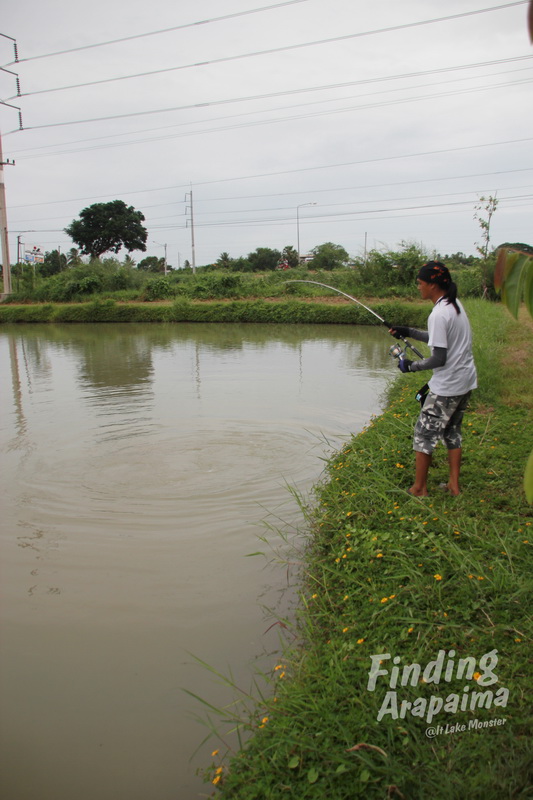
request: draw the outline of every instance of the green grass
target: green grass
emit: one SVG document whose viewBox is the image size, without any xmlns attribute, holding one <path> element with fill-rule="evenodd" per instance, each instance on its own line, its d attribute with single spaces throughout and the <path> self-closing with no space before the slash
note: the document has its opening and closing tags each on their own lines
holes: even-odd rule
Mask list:
<svg viewBox="0 0 533 800">
<path fill-rule="evenodd" d="M 446 453 L 438 447 L 429 479 L 431 498 L 422 501 L 405 493 L 413 478 L 412 428 L 418 412 L 412 375 L 401 376 L 392 388 L 387 409 L 328 462 L 325 479 L 316 491 L 316 506 L 306 509 L 308 540 L 289 558 L 302 561 L 299 610 L 293 627 L 299 642 L 288 649 L 270 677 L 270 689 L 241 716 L 242 728 L 252 736 L 237 754 L 221 752 L 206 776 L 226 799 L 241 800 L 391 798 L 474 799 L 531 798 L 531 705 L 528 701 L 532 633 L 530 604 L 533 531 L 533 508 L 526 503 L 522 489 L 522 472 L 532 444 L 531 401 L 501 402 L 531 379 L 523 370 L 510 371 L 503 364 L 514 363 L 516 351 L 533 342 L 533 335 L 523 328 L 517 343 L 515 324 L 503 307 L 472 300 L 467 307 L 473 325 L 480 386 L 464 424 L 462 495 L 455 499 L 438 491 L 438 484 L 447 478 Z M 441 650 L 452 667 L 467 656 L 475 659 L 475 676 L 458 678 L 452 670 L 450 680 L 397 688 L 397 699 L 415 703 L 418 715 L 407 709 L 404 718 L 378 717 L 390 688 L 388 678 L 379 677 L 374 691 L 367 690 L 372 655 L 389 653 L 383 664 L 390 670 L 396 656 L 400 666 L 419 663 L 423 669 Z M 456 695 L 458 704 L 485 690 L 494 692 L 489 707 L 440 711 L 432 721 L 427 717 L 430 700 Z M 473 719 L 482 723 L 501 719 L 506 723 L 485 729 L 467 729 Z M 494 685 L 481 685 L 493 657 Z M 428 739 L 428 725 L 443 726 L 440 735 Z M 468 726 L 465 731 L 445 730 L 456 724 Z"/>
</svg>

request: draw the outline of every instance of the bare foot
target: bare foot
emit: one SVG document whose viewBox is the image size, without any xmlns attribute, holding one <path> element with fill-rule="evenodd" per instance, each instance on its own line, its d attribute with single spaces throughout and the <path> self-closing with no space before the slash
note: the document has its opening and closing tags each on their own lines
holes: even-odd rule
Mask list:
<svg viewBox="0 0 533 800">
<path fill-rule="evenodd" d="M 407 493 L 412 496 L 419 497 L 425 497 L 429 496 L 427 489 L 419 490 L 414 487 L 411 487 L 411 488 L 407 490 Z"/>
</svg>

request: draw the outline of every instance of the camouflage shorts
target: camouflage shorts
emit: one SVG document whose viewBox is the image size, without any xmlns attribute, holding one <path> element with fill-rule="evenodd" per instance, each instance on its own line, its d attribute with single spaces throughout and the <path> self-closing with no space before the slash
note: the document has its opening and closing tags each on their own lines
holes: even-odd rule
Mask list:
<svg viewBox="0 0 533 800">
<path fill-rule="evenodd" d="M 431 455 L 438 442 L 441 438 L 448 449 L 461 448 L 461 427 L 464 414 L 467 407 L 471 392 L 462 395 L 446 397 L 429 393 L 415 425 L 413 450 Z"/>
</svg>

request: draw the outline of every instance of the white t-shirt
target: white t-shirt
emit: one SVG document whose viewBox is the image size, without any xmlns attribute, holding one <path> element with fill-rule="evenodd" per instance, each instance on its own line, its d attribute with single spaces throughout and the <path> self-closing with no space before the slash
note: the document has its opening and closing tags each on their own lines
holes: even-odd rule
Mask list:
<svg viewBox="0 0 533 800">
<path fill-rule="evenodd" d="M 429 383 L 430 390 L 435 394 L 443 396 L 448 396 L 462 395 L 477 387 L 477 375 L 472 352 L 472 334 L 468 318 L 461 303 L 456 301 L 462 313 L 458 314 L 452 304 L 441 298 L 435 305 L 428 319 L 429 347 L 443 347 L 447 349 L 447 357 L 446 364 L 442 367 L 435 368 Z"/>
</svg>

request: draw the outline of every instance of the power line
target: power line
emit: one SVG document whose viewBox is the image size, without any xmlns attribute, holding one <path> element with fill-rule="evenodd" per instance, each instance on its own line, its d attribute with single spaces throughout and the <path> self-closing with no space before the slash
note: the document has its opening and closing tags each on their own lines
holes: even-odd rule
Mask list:
<svg viewBox="0 0 533 800">
<path fill-rule="evenodd" d="M 381 198 L 373 200 L 367 198 L 363 200 L 348 200 L 341 202 L 320 204 L 320 209 L 338 207 L 344 207 L 363 204 L 406 202 L 410 200 L 434 199 L 470 195 L 478 195 L 490 190 L 484 188 L 466 190 L 461 192 L 452 192 L 437 194 L 397 197 Z M 218 209 L 214 211 L 196 211 L 197 218 L 215 215 L 255 213 L 281 211 L 287 211 L 293 214 L 295 209 L 292 204 L 288 206 L 282 206 L 266 208 L 242 208 L 225 211 Z M 500 192 L 513 191 L 520 189 L 531 189 L 531 185 L 510 187 L 497 187 L 501 202 L 506 202 L 510 200 L 531 200 L 533 194 L 523 195 L 502 196 Z M 55 217 L 49 217 L 36 219 L 16 219 L 13 224 L 37 224 L 48 221 L 65 220 L 65 215 Z M 161 217 L 147 218 L 147 225 L 151 226 L 154 222 L 166 219 L 176 220 L 176 213 Z M 164 207 L 168 205 L 175 205 L 175 203 L 142 206 L 143 213 L 148 208 Z M 343 212 L 344 214 L 355 213 L 353 214 L 367 213 L 368 209 L 364 211 Z M 315 213 L 314 218 L 328 215 Z M 467 204 L 473 203 L 471 199 L 463 202 Z M 358 190 L 366 187 L 354 187 Z M 245 219 L 239 220 L 244 223 Z"/>
<path fill-rule="evenodd" d="M 389 187 L 422 183 L 431 183 L 452 180 L 461 180 L 469 178 L 491 177 L 498 175 L 503 175 L 533 171 L 533 167 L 524 167 L 513 170 L 501 170 L 494 172 L 456 175 L 457 176 L 434 177 L 421 179 L 381 183 L 377 184 L 358 184 L 357 186 L 337 187 L 329 189 L 320 189 L 314 188 L 305 190 L 306 195 L 344 191 L 350 191 L 363 189 Z M 206 198 L 201 200 L 202 203 L 264 198 L 270 197 L 293 196 L 303 194 L 302 190 L 287 192 L 279 192 L 270 194 L 250 195 L 216 198 Z"/>
<path fill-rule="evenodd" d="M 190 104 L 155 110 L 131 112 L 131 113 L 79 120 L 45 124 L 41 125 L 26 127 L 25 130 L 33 130 L 121 119 L 132 117 L 204 108 L 215 106 L 231 104 L 298 94 L 330 90 L 352 86 L 360 86 L 390 81 L 394 81 L 486 67 L 509 63 L 527 61 L 533 59 L 533 55 L 526 55 L 491 61 L 416 72 L 372 78 L 334 84 L 296 89 L 256 95 Z M 267 113 L 281 109 L 270 109 L 266 111 L 246 112 L 221 118 L 228 119 L 248 114 Z M 100 139 L 109 137 L 93 137 L 92 139 L 79 140 L 81 144 L 85 141 L 96 141 Z M 406 91 L 403 87 L 399 89 L 382 91 Z M 315 104 L 334 101 L 329 100 L 310 103 Z M 101 147 L 118 146 L 110 143 Z M 143 141 L 156 141 L 152 137 Z M 512 71 L 497 73 L 495 74 L 507 74 Z M 212 118 L 203 122 L 217 121 Z M 457 80 L 469 80 L 472 78 L 462 78 Z M 114 136 L 123 136 L 129 134 L 117 134 Z M 364 96 L 369 97 L 376 93 L 372 93 Z M 77 144 L 76 140 L 68 144 Z M 181 123 L 188 125 L 196 123 Z M 437 82 L 429 85 L 436 86 Z M 46 148 L 58 146 L 50 145 Z M 81 152 L 77 150 L 68 152 Z M 32 158 L 39 157 L 35 154 Z M 129 144 L 129 142 L 117 145 Z"/>
<path fill-rule="evenodd" d="M 533 171 L 533 166 L 510 170 L 500 170 L 491 172 L 467 174 L 437 178 L 433 177 L 415 180 L 359 185 L 355 187 L 338 187 L 331 189 L 318 189 L 306 190 L 305 194 L 322 192 L 341 191 L 349 191 L 355 188 L 361 189 L 376 188 L 387 186 L 405 185 L 470 178 L 486 177 Z M 102 200 L 108 197 L 125 196 L 164 191 L 174 191 L 190 188 L 190 183 L 186 183 L 140 190 L 123 190 L 104 195 L 96 195 L 55 200 L 48 200 L 44 202 L 15 205 L 11 205 L 11 209 L 20 208 L 28 208 L 36 206 L 78 202 L 84 202 L 94 199 Z M 255 199 L 263 197 L 273 197 L 302 194 L 302 190 L 290 192 L 215 198 L 210 198 L 201 202 L 214 202 L 239 199 Z M 194 185 L 205 185 L 257 178 L 258 177 L 267 177 L 271 174 L 275 176 L 285 174 L 282 172 L 277 172 L 200 182 Z M 532 139 L 525 139 L 475 145 L 470 147 L 486 147 L 530 141 Z M 444 150 L 427 153 L 412 154 L 407 157 L 449 152 Z M 302 168 L 307 170 L 318 169 L 324 169 L 328 167 L 324 165 L 314 168 Z M 470 149 L 466 148 L 453 148 L 450 150 Z M 342 164 L 338 164 L 331 167 L 346 166 Z M 402 156 L 393 156 L 389 158 L 402 158 Z M 363 161 L 354 164 L 367 163 Z M 286 172 L 293 172 L 293 169 Z"/>
<path fill-rule="evenodd" d="M 518 144 L 533 141 L 533 137 L 520 138 L 522 139 L 508 140 L 501 142 L 493 142 L 427 151 L 390 156 L 384 156 L 368 159 L 363 159 L 351 162 L 342 162 L 334 164 L 297 168 L 266 173 L 204 181 L 196 181 L 195 186 L 208 185 L 253 179 L 264 177 L 275 177 L 280 175 L 293 174 L 318 170 L 355 166 L 400 159 L 422 157 L 432 155 L 440 155 L 446 153 L 464 151 L 511 144 Z"/>
<path fill-rule="evenodd" d="M 47 93 L 76 89 L 162 74 L 175 71 L 223 63 L 255 57 L 276 54 L 320 45 L 336 43 L 358 38 L 409 29 L 426 25 L 444 22 L 509 8 L 527 3 L 530 0 L 516 0 L 515 2 L 437 18 L 392 26 L 384 28 L 344 35 L 343 36 L 290 45 L 242 54 L 230 56 L 183 65 L 110 78 L 23 93 L 19 96 L 24 97 Z"/>
<path fill-rule="evenodd" d="M 284 2 L 244 11 L 183 24 L 164 29 L 129 36 L 106 41 L 48 53 L 23 58 L 11 63 L 19 63 L 33 61 L 39 59 L 58 56 L 86 50 L 154 36 L 185 29 L 253 14 L 275 9 L 303 2 L 307 2 L 309 0 L 287 0 Z"/>
<path fill-rule="evenodd" d="M 108 139 L 117 139 L 121 137 L 155 132 L 197 123 L 195 122 L 166 124 L 129 132 L 109 134 L 102 136 L 93 136 L 82 139 L 74 139 L 67 142 L 15 149 L 12 148 L 12 153 L 18 157 L 25 153 L 34 153 L 25 158 L 41 158 L 50 155 L 63 155 L 78 152 L 86 152 L 92 149 L 103 149 L 116 146 L 118 147 L 147 142 L 161 141 L 172 136 L 153 137 L 122 142 L 115 145 L 111 142 L 105 143 L 98 148 L 79 148 L 75 150 L 57 150 L 52 153 L 40 153 L 41 150 L 51 150 L 55 148 L 100 141 Z M 446 72 L 485 66 L 493 66 L 511 61 L 533 58 L 533 56 L 521 56 L 497 61 L 466 65 L 455 67 L 446 67 L 441 70 L 425 70 L 421 72 L 411 73 L 410 77 L 424 76 L 434 72 Z M 348 83 L 291 90 L 284 92 L 275 92 L 271 95 L 258 95 L 248 98 L 238 98 L 234 102 L 239 102 L 243 100 L 254 100 L 264 97 L 280 96 L 302 92 L 320 91 L 324 89 L 340 88 L 354 85 L 360 81 L 353 81 Z M 261 114 L 285 109 L 281 107 L 263 110 L 244 112 L 223 117 L 212 117 L 206 120 L 202 120 L 202 124 L 209 122 L 215 122 L 222 119 L 232 119 L 253 114 Z M 401 87 L 394 89 L 387 89 L 362 96 L 367 97 L 393 92 L 407 91 L 407 88 Z M 518 72 L 528 71 L 531 67 L 522 67 L 517 70 L 506 70 L 499 72 L 491 73 L 491 77 Z M 440 83 L 450 83 L 474 80 L 473 76 L 465 78 L 456 78 L 451 81 L 441 81 Z M 301 106 L 335 102 L 333 100 L 318 100 L 307 103 L 302 103 Z M 439 86 L 439 81 L 434 83 L 408 87 L 413 90 L 429 86 Z M 232 100 L 213 101 L 205 105 L 214 105 L 233 102 Z M 397 76 L 386 76 L 375 81 L 395 80 Z M 503 84 L 493 84 L 492 89 Z M 196 108 L 195 105 L 180 108 Z M 336 98 L 337 101 L 351 98 Z M 299 107 L 292 104 L 291 108 Z"/>
<path fill-rule="evenodd" d="M 274 111 L 286 110 L 284 107 L 267 111 L 251 112 L 204 120 L 200 123 L 195 122 L 181 123 L 177 127 L 189 126 L 194 124 L 211 125 L 207 128 L 199 128 L 158 137 L 152 137 L 128 141 L 97 145 L 90 147 L 56 151 L 52 153 L 30 155 L 25 158 L 31 159 L 107 149 L 154 142 L 158 141 L 217 133 L 231 130 L 290 122 L 330 115 L 362 111 L 390 106 L 436 99 L 442 97 L 448 97 L 520 85 L 532 82 L 532 78 L 522 80 L 444 92 L 387 100 L 348 107 L 301 113 L 292 116 L 278 117 L 259 120 L 246 121 L 214 127 L 212 123 L 219 120 L 231 119 Z M 317 101 L 317 103 L 300 104 L 291 108 L 303 107 L 320 103 L 334 101 Z M 377 93 L 371 93 L 368 97 Z"/>
</svg>

